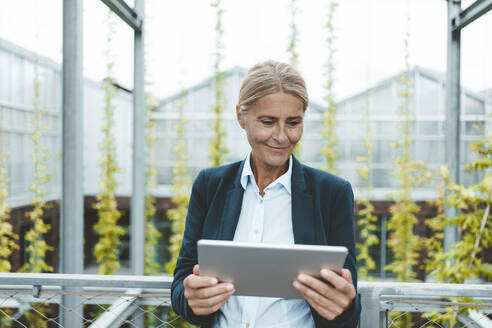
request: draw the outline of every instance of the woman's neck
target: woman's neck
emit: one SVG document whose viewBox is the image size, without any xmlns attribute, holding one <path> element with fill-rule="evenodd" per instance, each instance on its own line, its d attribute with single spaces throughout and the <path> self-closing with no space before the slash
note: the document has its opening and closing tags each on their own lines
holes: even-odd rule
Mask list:
<svg viewBox="0 0 492 328">
<path fill-rule="evenodd" d="M 271 166 L 267 165 L 263 162 L 256 160 L 252 153 L 250 160 L 250 165 L 261 196 L 265 195 L 264 194 L 264 189 L 274 181 L 284 174 L 288 170 L 289 160 L 281 166 L 275 167 L 277 166 Z"/>
</svg>

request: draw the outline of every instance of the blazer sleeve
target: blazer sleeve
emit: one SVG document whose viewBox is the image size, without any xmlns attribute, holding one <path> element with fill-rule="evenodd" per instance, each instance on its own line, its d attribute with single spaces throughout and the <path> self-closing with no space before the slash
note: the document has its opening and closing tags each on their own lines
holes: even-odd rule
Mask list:
<svg viewBox="0 0 492 328">
<path fill-rule="evenodd" d="M 355 288 L 357 291 L 357 277 L 355 248 L 354 225 L 354 198 L 352 189 L 349 182 L 345 181 L 332 199 L 330 215 L 328 219 L 329 224 L 327 234 L 328 244 L 336 246 L 345 246 L 349 251 L 345 262 L 344 267 L 350 270 Z M 333 320 L 328 320 L 322 317 L 313 310 L 313 318 L 317 327 L 334 328 L 356 328 L 359 321 L 361 309 L 359 296 L 357 294 L 349 308 L 339 316 Z"/>
<path fill-rule="evenodd" d="M 201 237 L 203 224 L 208 208 L 206 200 L 206 177 L 204 171 L 201 171 L 193 185 L 189 203 L 185 229 L 182 243 L 176 266 L 174 273 L 174 277 L 171 288 L 171 300 L 174 311 L 190 323 L 201 326 L 210 326 L 213 320 L 213 314 L 200 316 L 194 314 L 187 301 L 184 295 L 184 290 L 183 281 L 188 275 L 192 274 L 194 265 L 198 263 L 197 256 L 197 242 Z"/>
</svg>

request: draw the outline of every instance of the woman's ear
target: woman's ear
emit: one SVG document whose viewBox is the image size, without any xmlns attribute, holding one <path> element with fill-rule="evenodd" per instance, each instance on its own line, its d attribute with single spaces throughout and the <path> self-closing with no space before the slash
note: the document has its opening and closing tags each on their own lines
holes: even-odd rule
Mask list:
<svg viewBox="0 0 492 328">
<path fill-rule="evenodd" d="M 241 113 L 239 105 L 236 105 L 236 114 L 238 122 L 241 127 L 241 128 L 245 129 L 244 117 L 243 113 Z"/>
</svg>

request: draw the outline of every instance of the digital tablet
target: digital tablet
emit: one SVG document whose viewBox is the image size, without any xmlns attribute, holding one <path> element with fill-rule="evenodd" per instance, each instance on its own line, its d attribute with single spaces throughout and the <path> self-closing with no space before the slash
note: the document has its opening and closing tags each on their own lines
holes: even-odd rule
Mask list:
<svg viewBox="0 0 492 328">
<path fill-rule="evenodd" d="M 295 245 L 286 245 L 210 240 L 198 240 L 198 258 L 200 275 L 217 277 L 221 282 L 232 282 L 236 286 L 234 295 L 245 296 L 255 296 L 289 298 L 302 298 L 302 295 L 291 285 L 299 273 L 305 273 L 319 277 L 320 268 L 327 268 L 339 272 L 343 266 L 348 251 L 346 247 L 341 246 Z"/>
</svg>

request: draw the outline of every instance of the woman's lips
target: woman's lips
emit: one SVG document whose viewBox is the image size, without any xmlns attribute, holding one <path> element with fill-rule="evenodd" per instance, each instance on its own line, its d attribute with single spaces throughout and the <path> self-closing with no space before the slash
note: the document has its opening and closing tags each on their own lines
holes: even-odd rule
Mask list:
<svg viewBox="0 0 492 328">
<path fill-rule="evenodd" d="M 287 147 L 275 147 L 267 145 L 268 148 L 272 151 L 276 153 L 283 153 L 289 148 Z"/>
</svg>

